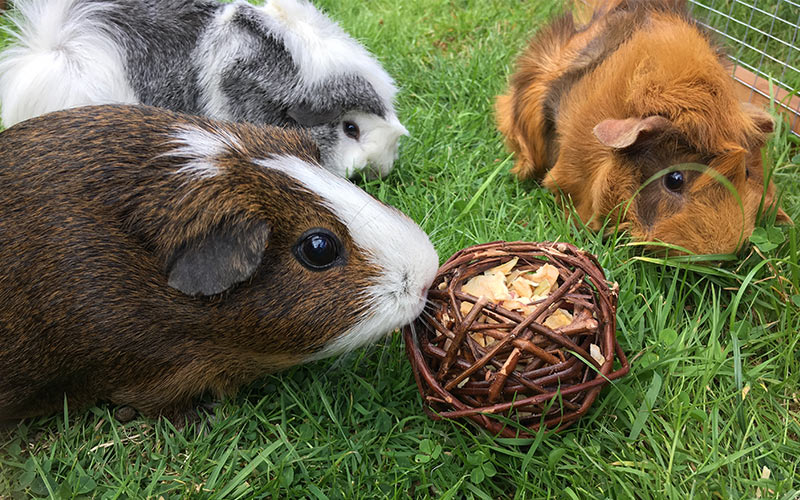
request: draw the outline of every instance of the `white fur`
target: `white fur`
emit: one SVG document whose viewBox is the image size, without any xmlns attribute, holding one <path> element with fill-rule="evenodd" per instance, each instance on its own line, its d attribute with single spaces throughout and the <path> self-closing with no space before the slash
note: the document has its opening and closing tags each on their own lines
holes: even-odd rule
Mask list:
<svg viewBox="0 0 800 500">
<path fill-rule="evenodd" d="M 302 83 L 310 89 L 334 75 L 354 74 L 361 75 L 367 79 L 388 109 L 392 109 L 396 89 L 393 80 L 371 54 L 358 42 L 352 38 L 337 24 L 305 0 L 270 0 L 260 9 L 272 19 L 276 35 L 280 37 L 299 69 Z"/>
<path fill-rule="evenodd" d="M 395 209 L 381 203 L 347 180 L 293 157 L 279 157 L 255 162 L 263 167 L 278 170 L 295 179 L 324 200 L 327 205 L 349 230 L 351 238 L 359 248 L 383 273 L 367 292 L 367 309 L 362 319 L 347 332 L 331 342 L 307 360 L 315 360 L 345 352 L 375 341 L 382 336 L 412 321 L 421 313 L 426 301 L 426 294 L 438 268 L 438 257 L 427 235 L 409 218 Z"/>
<path fill-rule="evenodd" d="M 107 3 L 80 4 L 74 0 L 20 0 L 14 3 L 20 15 L 11 17 L 16 29 L 9 31 L 13 43 L 0 54 L 0 102 L 2 106 L 2 120 L 6 128 L 23 120 L 55 110 L 90 104 L 115 103 L 136 103 L 137 99 L 125 76 L 123 55 L 94 17 L 97 12 L 115 7 Z"/>
<path fill-rule="evenodd" d="M 225 130 L 217 129 L 212 132 L 196 127 L 182 126 L 172 136 L 172 141 L 176 147 L 163 156 L 187 158 L 186 163 L 174 172 L 178 174 L 184 174 L 195 180 L 210 178 L 219 175 L 220 171 L 215 161 L 219 156 L 233 150 L 240 149 L 240 144 L 238 138 Z"/>
<path fill-rule="evenodd" d="M 339 139 L 339 145 L 335 151 L 336 159 L 329 162 L 337 167 L 336 173 L 348 177 L 370 165 L 370 172 L 381 178 L 389 173 L 398 155 L 398 143 L 401 136 L 408 135 L 407 129 L 402 125 L 394 114 L 387 115 L 387 119 L 383 119 L 373 114 L 358 112 L 349 112 L 344 115 L 343 121 L 352 121 L 360 128 L 360 137 L 357 141 L 347 136 L 342 129 L 338 129 Z"/>
</svg>

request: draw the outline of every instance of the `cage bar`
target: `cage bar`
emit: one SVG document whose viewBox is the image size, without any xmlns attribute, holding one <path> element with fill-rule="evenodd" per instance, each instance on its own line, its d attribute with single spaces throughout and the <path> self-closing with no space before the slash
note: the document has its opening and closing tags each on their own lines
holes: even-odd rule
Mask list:
<svg viewBox="0 0 800 500">
<path fill-rule="evenodd" d="M 800 136 L 800 98 L 797 93 L 800 88 L 800 3 L 794 0 L 769 0 L 756 2 L 752 0 L 689 0 L 693 16 L 706 28 L 717 35 L 726 46 L 732 63 L 731 74 L 737 84 L 737 93 L 741 100 L 767 107 L 774 105 L 776 111 L 784 116 L 795 135 Z"/>
</svg>

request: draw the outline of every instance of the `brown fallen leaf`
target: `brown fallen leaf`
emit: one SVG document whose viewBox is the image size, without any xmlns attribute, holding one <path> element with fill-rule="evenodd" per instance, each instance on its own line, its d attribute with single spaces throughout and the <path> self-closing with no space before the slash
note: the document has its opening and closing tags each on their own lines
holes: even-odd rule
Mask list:
<svg viewBox="0 0 800 500">
<path fill-rule="evenodd" d="M 590 345 L 589 354 L 598 364 L 602 366 L 605 362 L 605 358 L 602 353 L 600 347 L 592 343 Z"/>
<path fill-rule="evenodd" d="M 479 275 L 472 278 L 462 286 L 462 291 L 470 294 L 478 298 L 484 296 L 492 302 L 497 303 L 502 300 L 506 300 L 511 298 L 509 291 L 505 283 L 505 275 L 502 273 L 495 273 L 490 275 Z"/>
<path fill-rule="evenodd" d="M 572 323 L 573 319 L 572 315 L 567 311 L 561 308 L 558 308 L 542 323 L 549 328 L 554 329 L 560 328 L 568 325 Z"/>
<path fill-rule="evenodd" d="M 516 265 L 518 261 L 518 257 L 513 257 L 512 259 L 503 264 L 494 267 L 484 272 L 486 275 L 500 273 L 506 276 L 509 274 Z"/>
</svg>

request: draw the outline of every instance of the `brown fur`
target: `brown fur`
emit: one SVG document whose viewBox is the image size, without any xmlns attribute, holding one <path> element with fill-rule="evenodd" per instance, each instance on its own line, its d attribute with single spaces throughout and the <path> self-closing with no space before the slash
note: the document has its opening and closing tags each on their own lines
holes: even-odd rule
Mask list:
<svg viewBox="0 0 800 500">
<path fill-rule="evenodd" d="M 673 0 L 612 0 L 598 3 L 592 20 L 585 26 L 576 26 L 569 14 L 556 20 L 539 33 L 519 59 L 507 93 L 496 98 L 497 123 L 517 161 L 512 171 L 521 179 L 538 178 L 556 195 L 570 197 L 580 218 L 593 229 L 601 228 L 605 216 L 619 217 L 636 239 L 665 241 L 698 253 L 726 253 L 735 251 L 752 231 L 760 202 L 769 208 L 776 204 L 772 181 L 764 188 L 760 150 L 773 123 L 765 112 L 737 102 L 723 55 L 687 15 L 684 2 Z M 724 186 L 707 175 L 684 172 L 688 181 L 680 193 L 668 191 L 660 180 L 636 193 L 646 180 L 666 167 L 694 161 L 709 165 L 732 183 L 742 200 L 743 209 Z M 784 212 L 778 209 L 777 222 L 791 222 Z M 661 121 L 655 126 L 640 124 L 657 116 Z"/>
<path fill-rule="evenodd" d="M 144 107 L 97 106 L 55 113 L 26 121 L 0 134 L 0 267 L 0 336 L 0 421 L 50 413 L 61 408 L 65 393 L 72 409 L 103 400 L 132 406 L 148 416 L 181 417 L 202 392 L 223 396 L 264 373 L 296 364 L 357 321 L 360 310 L 359 294 L 378 272 L 358 251 L 341 222 L 315 196 L 288 176 L 255 165 L 248 159 L 290 154 L 315 164 L 319 154 L 310 139 L 298 132 L 239 124 L 224 124 Z M 253 220 L 268 221 L 269 235 L 261 264 L 250 279 L 217 296 L 193 298 L 167 285 L 167 269 L 177 253 L 215 228 L 250 224 Z M 167 134 L 184 123 L 210 130 L 224 129 L 239 137 L 242 148 L 230 151 L 217 162 L 226 174 L 199 181 L 174 173 L 180 162 L 164 153 L 174 149 Z M 321 226 L 338 235 L 346 248 L 347 264 L 312 274 L 292 257 L 292 245 L 305 230 Z"/>
</svg>

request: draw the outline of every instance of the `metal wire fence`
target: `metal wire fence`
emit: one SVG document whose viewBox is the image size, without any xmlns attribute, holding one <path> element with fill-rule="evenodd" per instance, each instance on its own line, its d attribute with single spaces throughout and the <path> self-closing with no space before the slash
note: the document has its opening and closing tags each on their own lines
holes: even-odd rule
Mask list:
<svg viewBox="0 0 800 500">
<path fill-rule="evenodd" d="M 795 134 L 800 135 L 800 65 L 800 0 L 689 0 L 693 15 L 710 30 L 718 34 L 728 47 L 733 64 L 733 76 L 740 85 L 742 98 L 763 104 L 773 95 L 776 108 L 786 116 Z"/>
</svg>

